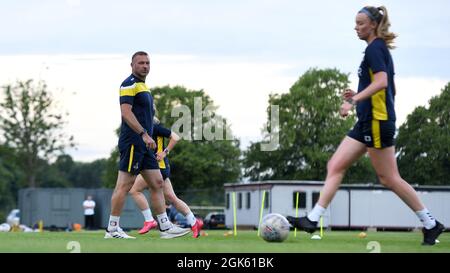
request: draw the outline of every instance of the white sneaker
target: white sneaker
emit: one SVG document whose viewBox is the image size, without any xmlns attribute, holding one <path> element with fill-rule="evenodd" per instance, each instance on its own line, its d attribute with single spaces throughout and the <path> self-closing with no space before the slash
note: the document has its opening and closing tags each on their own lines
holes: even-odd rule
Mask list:
<svg viewBox="0 0 450 273">
<path fill-rule="evenodd" d="M 179 226 L 171 225 L 173 226 L 169 229 L 165 231 L 161 231 L 160 234 L 160 238 L 165 239 L 169 239 L 178 237 L 183 236 L 190 232 L 190 229 L 186 229 L 178 227 Z"/>
<path fill-rule="evenodd" d="M 104 237 L 105 239 L 109 239 L 113 238 L 118 239 L 136 239 L 136 237 L 130 236 L 123 231 L 119 226 L 116 231 L 109 231 L 107 230 Z"/>
</svg>

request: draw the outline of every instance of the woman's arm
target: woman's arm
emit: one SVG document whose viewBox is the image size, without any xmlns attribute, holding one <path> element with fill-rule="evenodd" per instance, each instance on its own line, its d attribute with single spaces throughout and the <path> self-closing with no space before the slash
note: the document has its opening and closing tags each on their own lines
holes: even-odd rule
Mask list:
<svg viewBox="0 0 450 273">
<path fill-rule="evenodd" d="M 387 73 L 383 71 L 380 71 L 373 75 L 374 79 L 373 82 L 362 91 L 356 94 L 352 97 L 354 103 L 364 100 L 371 97 L 373 95 L 379 91 L 386 88 L 388 86 Z"/>
<path fill-rule="evenodd" d="M 170 136 L 168 145 L 167 146 L 164 150 L 164 151 L 157 153 L 156 158 L 159 161 L 165 158 L 166 157 L 176 144 L 180 139 L 180 138 L 177 134 L 172 131 Z"/>
</svg>

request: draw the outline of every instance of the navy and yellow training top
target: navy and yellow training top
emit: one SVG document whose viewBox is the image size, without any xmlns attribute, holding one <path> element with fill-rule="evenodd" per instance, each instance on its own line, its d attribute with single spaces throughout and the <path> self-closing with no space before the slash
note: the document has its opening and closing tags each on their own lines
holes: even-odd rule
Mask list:
<svg viewBox="0 0 450 273">
<path fill-rule="evenodd" d="M 394 76 L 394 67 L 392 58 L 384 40 L 380 38 L 377 38 L 367 46 L 363 60 L 358 71 L 359 81 L 358 92 L 362 91 L 369 86 L 374 79 L 374 74 L 383 71 L 387 73 L 388 81 L 388 86 L 374 94 L 371 97 L 359 102 L 356 107 L 357 115 L 359 121 L 386 120 L 395 121 L 396 119 L 394 104 L 395 91 Z"/>
<path fill-rule="evenodd" d="M 164 138 L 170 138 L 172 131 L 164 127 L 160 124 L 154 124 L 152 137 L 155 141 L 157 145 L 156 152 L 159 153 L 159 152 L 163 152 L 166 147 L 165 143 L 164 142 Z M 167 155 L 163 160 L 158 161 L 159 167 L 160 169 L 164 169 L 169 167 L 169 163 Z"/>
<path fill-rule="evenodd" d="M 145 128 L 151 137 L 153 130 L 153 118 L 154 114 L 153 105 L 153 98 L 148 87 L 146 86 L 145 82 L 136 77 L 132 74 L 123 82 L 120 88 L 120 103 L 121 105 L 125 103 L 132 105 L 132 111 L 143 128 Z M 140 146 L 145 145 L 141 136 L 129 127 L 127 123 L 122 119 L 119 141 L 119 149 L 121 145 L 127 145 L 134 144 Z"/>
</svg>

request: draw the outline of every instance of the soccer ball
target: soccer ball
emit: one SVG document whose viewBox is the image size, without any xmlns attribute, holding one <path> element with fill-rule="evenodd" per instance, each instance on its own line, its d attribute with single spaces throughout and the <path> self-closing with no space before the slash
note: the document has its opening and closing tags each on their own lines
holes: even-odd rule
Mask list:
<svg viewBox="0 0 450 273">
<path fill-rule="evenodd" d="M 262 220 L 260 227 L 261 236 L 265 241 L 272 242 L 281 242 L 287 239 L 289 232 L 290 225 L 286 218 L 280 214 L 276 213 L 267 214 Z"/>
</svg>

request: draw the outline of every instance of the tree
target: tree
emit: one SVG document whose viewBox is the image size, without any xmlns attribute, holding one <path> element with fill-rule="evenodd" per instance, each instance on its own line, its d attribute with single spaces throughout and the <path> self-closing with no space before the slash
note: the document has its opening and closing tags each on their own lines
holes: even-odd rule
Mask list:
<svg viewBox="0 0 450 273">
<path fill-rule="evenodd" d="M 448 177 L 450 177 L 450 82 L 442 90 L 441 94 L 430 99 L 428 109 L 421 106 L 417 107 L 407 118 L 407 121 L 400 127 L 396 145 L 398 152 L 398 163 L 400 172 L 405 179 L 411 183 L 428 185 L 432 184 L 437 185 L 449 185 Z"/>
<path fill-rule="evenodd" d="M 10 210 L 14 208 L 17 201 L 17 194 L 23 180 L 23 176 L 21 171 L 17 167 L 17 161 L 14 152 L 14 150 L 4 145 L 0 145 L 0 219 L 6 219 L 6 215 Z"/>
<path fill-rule="evenodd" d="M 270 116 L 271 105 L 279 105 L 279 145 L 275 151 L 262 151 L 261 146 L 262 142 L 253 142 L 244 154 L 244 175 L 253 180 L 284 179 L 321 180 L 325 179 L 327 162 L 338 146 L 340 142 L 355 122 L 355 117 L 351 116 L 344 119 L 339 116 L 339 108 L 342 102 L 341 93 L 349 84 L 348 75 L 342 73 L 335 69 L 309 69 L 290 89 L 288 93 L 271 95 L 269 99 L 268 116 Z M 347 171 L 346 182 L 364 182 L 375 179 L 367 156 L 363 158 Z M 269 118 L 266 126 L 266 132 L 271 131 Z"/>
<path fill-rule="evenodd" d="M 41 181 L 41 186 L 46 187 L 70 187 L 93 188 L 97 188 L 102 186 L 102 177 L 105 170 L 106 159 L 99 159 L 92 162 L 75 162 L 70 155 L 63 154 L 58 156 L 55 162 L 51 164 L 44 162 L 45 168 L 39 172 L 37 176 L 39 181 Z"/>
<path fill-rule="evenodd" d="M 170 156 L 171 178 L 174 182 L 174 189 L 179 194 L 188 190 L 197 189 L 211 189 L 212 192 L 219 193 L 216 200 L 210 202 L 223 200 L 223 183 L 235 181 L 240 177 L 240 153 L 238 140 L 226 140 L 226 134 L 231 135 L 231 131 L 227 126 L 227 121 L 215 113 L 217 108 L 209 96 L 205 94 L 203 90 L 189 90 L 180 86 L 165 86 L 153 88 L 152 93 L 157 111 L 157 116 L 165 127 L 171 128 L 175 124 L 185 117 L 187 122 L 178 129 L 185 139 L 181 139 Z M 119 155 L 116 147 L 112 152 L 107 164 L 107 170 L 104 176 L 104 186 L 114 187 L 116 180 Z M 207 140 L 204 134 L 199 137 L 198 133 L 207 130 L 206 125 L 214 134 L 222 132 L 219 128 L 227 127 L 223 132 L 223 140 Z M 172 111 L 177 112 L 177 109 L 184 109 L 190 112 L 191 116 L 185 116 L 180 112 L 172 117 Z M 200 204 L 210 201 L 197 199 Z M 198 113 L 199 104 L 201 104 L 201 113 Z M 197 116 L 201 120 L 195 120 Z"/>
<path fill-rule="evenodd" d="M 66 188 L 72 186 L 71 181 L 68 180 L 66 172 L 58 169 L 54 164 L 49 164 L 47 161 L 40 159 L 39 170 L 36 175 L 36 180 L 39 181 L 39 186 L 47 188 Z"/>
<path fill-rule="evenodd" d="M 5 95 L 4 101 L 0 103 L 0 128 L 3 132 L 5 140 L 5 144 L 15 149 L 22 169 L 25 175 L 29 187 L 37 187 L 36 176 L 42 165 L 42 158 L 45 162 L 58 152 L 62 152 L 66 146 L 74 146 L 73 136 L 66 136 L 62 130 L 65 123 L 63 119 L 63 115 L 55 111 L 53 98 L 47 90 L 47 85 L 43 82 L 34 84 L 32 79 L 27 81 L 19 81 L 14 85 L 7 85 L 3 87 Z"/>
<path fill-rule="evenodd" d="M 114 188 L 117 180 L 118 171 L 120 154 L 117 147 L 115 147 L 111 152 L 110 156 L 107 160 L 106 163 L 105 170 L 101 178 L 102 180 L 102 185 L 105 187 L 110 188 Z"/>
<path fill-rule="evenodd" d="M 82 162 L 76 162 L 72 170 L 68 175 L 68 179 L 73 187 L 94 188 L 98 188 L 102 186 L 102 178 L 106 169 L 107 159 L 99 159 L 94 161 L 86 163 Z"/>
</svg>

